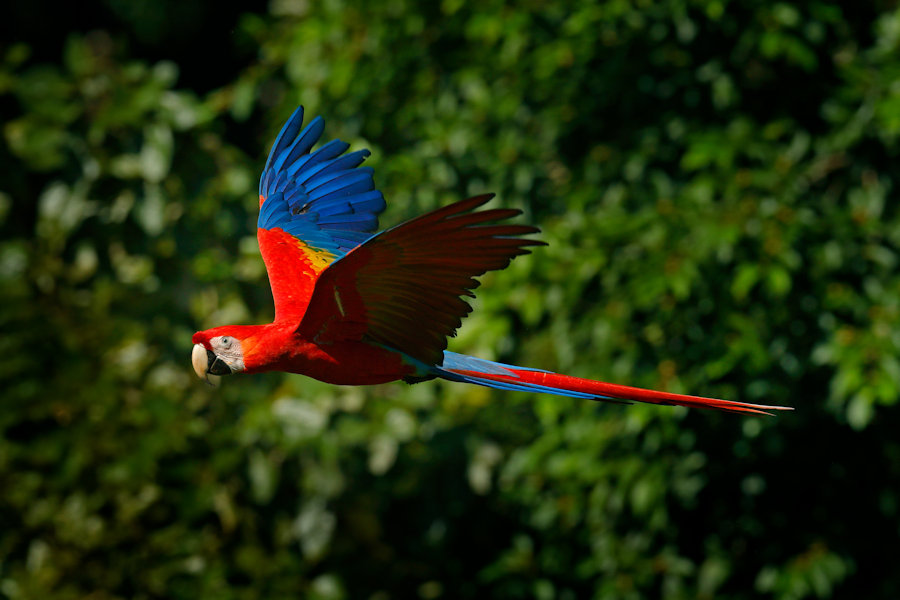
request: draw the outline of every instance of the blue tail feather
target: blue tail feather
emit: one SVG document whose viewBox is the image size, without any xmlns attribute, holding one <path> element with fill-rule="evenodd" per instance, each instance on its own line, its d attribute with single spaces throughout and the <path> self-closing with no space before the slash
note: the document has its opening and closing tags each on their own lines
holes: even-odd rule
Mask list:
<svg viewBox="0 0 900 600">
<path fill-rule="evenodd" d="M 568 397 L 586 399 L 601 399 L 615 401 L 615 399 L 590 393 L 564 389 L 536 384 L 523 381 L 518 382 L 502 381 L 479 377 L 472 373 L 462 374 L 453 371 L 464 371 L 512 377 L 518 379 L 518 375 L 509 369 L 513 368 L 520 371 L 528 371 L 540 373 L 549 373 L 549 371 L 511 365 L 445 351 L 443 365 L 433 367 L 434 374 L 446 380 L 468 383 L 501 390 L 546 393 Z"/>
</svg>

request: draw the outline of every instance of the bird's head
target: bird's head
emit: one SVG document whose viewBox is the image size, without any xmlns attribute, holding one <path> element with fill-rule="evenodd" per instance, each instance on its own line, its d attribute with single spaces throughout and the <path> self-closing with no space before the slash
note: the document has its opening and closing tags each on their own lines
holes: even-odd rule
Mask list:
<svg viewBox="0 0 900 600">
<path fill-rule="evenodd" d="M 193 367 L 198 376 L 209 383 L 209 375 L 228 375 L 245 371 L 247 367 L 245 360 L 254 342 L 253 335 L 248 335 L 250 327 L 234 326 L 224 326 L 194 333 L 192 340 L 194 344 L 191 357 Z"/>
</svg>

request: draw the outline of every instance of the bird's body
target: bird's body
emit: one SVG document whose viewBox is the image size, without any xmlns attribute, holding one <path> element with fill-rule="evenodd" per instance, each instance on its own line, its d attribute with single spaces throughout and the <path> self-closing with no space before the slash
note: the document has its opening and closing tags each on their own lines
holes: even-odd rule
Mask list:
<svg viewBox="0 0 900 600">
<path fill-rule="evenodd" d="M 225 335 L 241 340 L 245 367 L 241 372 L 249 374 L 270 371 L 278 371 L 306 375 L 327 383 L 339 385 L 370 385 L 394 381 L 413 374 L 415 368 L 403 363 L 400 353 L 362 341 L 342 341 L 324 344 L 319 344 L 296 334 L 297 322 L 289 319 L 264 325 L 244 326 L 227 326 L 209 330 L 195 336 L 195 343 Z"/>
<path fill-rule="evenodd" d="M 493 195 L 484 195 L 457 202 L 376 234 L 378 214 L 385 208 L 384 198 L 374 187 L 371 169 L 357 167 L 368 154 L 365 150 L 344 154 L 349 145 L 335 139 L 311 152 L 324 127 L 319 117 L 302 130 L 303 108 L 298 108 L 278 135 L 261 178 L 258 240 L 272 289 L 275 306 L 275 321 L 266 325 L 223 326 L 195 333 L 192 360 L 198 375 L 280 371 L 302 374 L 331 384 L 364 385 L 403 380 L 412 383 L 437 378 L 510 390 L 529 391 L 608 401 L 637 401 L 754 413 L 780 408 L 646 390 L 498 363 L 446 351 L 447 337 L 453 336 L 470 307 L 460 296 L 472 296 L 479 274 L 506 267 L 511 259 L 542 243 L 522 236 L 539 232 L 535 227 L 500 223 L 520 212 L 508 209 L 479 210 Z"/>
</svg>

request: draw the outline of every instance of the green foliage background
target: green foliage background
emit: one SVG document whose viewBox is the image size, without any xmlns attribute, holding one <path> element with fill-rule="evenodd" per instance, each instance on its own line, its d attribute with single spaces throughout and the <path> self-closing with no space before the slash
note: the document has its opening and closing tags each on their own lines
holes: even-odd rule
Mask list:
<svg viewBox="0 0 900 600">
<path fill-rule="evenodd" d="M 780 3 L 716 0 L 570 2 L 279 0 L 238 10 L 196 3 L 106 0 L 86 7 L 37 1 L 11 7 L 0 47 L 0 433 L 0 599 L 508 598 L 897 598 L 900 594 L 896 560 L 900 547 L 900 328 L 900 213 L 897 196 L 900 120 L 900 14 L 892 3 Z M 191 332 L 217 324 L 267 322 L 273 311 L 255 240 L 256 179 L 280 123 L 300 104 L 327 118 L 326 134 L 372 150 L 377 183 L 389 202 L 383 226 L 470 194 L 495 190 L 498 205 L 521 207 L 551 245 L 484 279 L 476 308 L 450 349 L 489 358 L 648 387 L 796 407 L 796 412 L 764 419 L 646 406 L 621 407 L 433 382 L 344 389 L 281 373 L 230 379 L 218 390 L 199 385 L 188 364 Z"/>
</svg>

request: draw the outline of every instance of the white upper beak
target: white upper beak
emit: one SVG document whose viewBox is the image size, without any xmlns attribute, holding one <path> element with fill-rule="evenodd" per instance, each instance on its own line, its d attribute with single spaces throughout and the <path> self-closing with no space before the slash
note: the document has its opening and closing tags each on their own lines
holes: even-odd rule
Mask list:
<svg viewBox="0 0 900 600">
<path fill-rule="evenodd" d="M 203 345 L 199 344 L 194 344 L 191 355 L 191 359 L 193 367 L 198 377 L 211 384 L 207 371 L 209 367 L 207 352 Z"/>
</svg>

